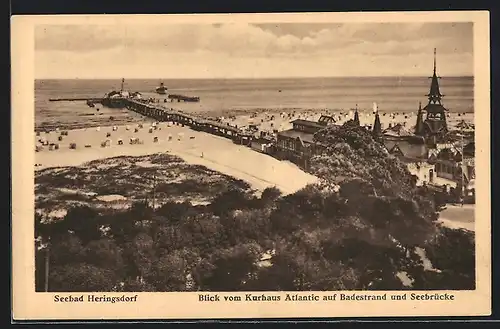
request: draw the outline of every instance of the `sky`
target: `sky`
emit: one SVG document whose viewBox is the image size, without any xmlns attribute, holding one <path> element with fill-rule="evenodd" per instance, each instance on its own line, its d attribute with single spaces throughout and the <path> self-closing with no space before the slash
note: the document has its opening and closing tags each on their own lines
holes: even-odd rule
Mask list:
<svg viewBox="0 0 500 329">
<path fill-rule="evenodd" d="M 256 78 L 354 76 L 427 76 L 432 74 L 433 60 L 433 49 L 437 48 L 438 73 L 442 76 L 473 76 L 473 34 L 472 23 L 345 23 L 341 24 L 309 23 L 255 24 L 237 23 L 185 25 L 175 24 L 160 25 L 38 25 L 35 30 L 35 77 L 39 79 L 48 78 L 79 78 L 83 79 L 112 78 L 158 78 L 162 79 L 195 78 Z"/>
</svg>

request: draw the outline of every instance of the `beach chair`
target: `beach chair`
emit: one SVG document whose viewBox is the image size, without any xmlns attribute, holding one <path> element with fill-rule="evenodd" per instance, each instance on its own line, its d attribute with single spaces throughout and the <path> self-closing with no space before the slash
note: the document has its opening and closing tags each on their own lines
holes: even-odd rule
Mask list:
<svg viewBox="0 0 500 329">
<path fill-rule="evenodd" d="M 85 146 L 83 147 L 87 148 L 91 148 L 91 145 L 89 144 L 85 144 Z"/>
<path fill-rule="evenodd" d="M 52 142 L 49 146 L 49 151 L 53 151 L 54 149 L 54 145 Z"/>
<path fill-rule="evenodd" d="M 71 149 L 76 149 L 77 147 L 76 143 L 71 143 L 69 147 Z"/>
</svg>

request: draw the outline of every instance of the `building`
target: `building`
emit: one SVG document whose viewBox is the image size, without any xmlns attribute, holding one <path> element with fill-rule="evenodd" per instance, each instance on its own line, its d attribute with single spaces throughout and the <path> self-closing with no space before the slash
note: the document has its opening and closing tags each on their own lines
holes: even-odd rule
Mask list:
<svg viewBox="0 0 500 329">
<path fill-rule="evenodd" d="M 274 142 L 274 138 L 270 135 L 262 131 L 261 131 L 259 136 L 254 136 L 254 137 L 251 142 L 250 147 L 255 150 L 263 153 L 270 154 L 274 153 L 275 149 Z"/>
<path fill-rule="evenodd" d="M 415 134 L 424 137 L 427 143 L 432 146 L 434 145 L 448 133 L 448 129 L 446 119 L 446 113 L 448 110 L 443 106 L 442 101 L 443 94 L 441 94 L 439 83 L 440 77 L 437 76 L 436 69 L 436 49 L 434 49 L 434 65 L 433 76 L 429 77 L 431 80 L 430 90 L 427 95 L 428 99 L 428 104 L 422 109 L 420 105 L 417 117 L 417 122 L 415 126 Z M 426 116 L 424 120 L 424 111 Z"/>
<path fill-rule="evenodd" d="M 431 178 L 430 183 L 439 186 L 446 185 L 460 192 L 463 190 L 464 197 L 473 199 L 475 195 L 475 142 L 471 142 L 461 147 L 452 147 L 440 149 L 437 154 L 433 155 L 429 158 L 429 163 L 434 165 L 435 178 Z"/>
<path fill-rule="evenodd" d="M 417 136 L 400 124 L 398 124 L 389 127 L 382 132 L 382 140 L 389 153 L 396 155 L 403 161 L 407 163 L 414 162 L 419 162 L 426 161 L 428 156 L 428 150 L 424 138 L 420 136 Z"/>
<path fill-rule="evenodd" d="M 280 159 L 289 160 L 305 168 L 308 168 L 308 160 L 311 156 L 320 152 L 322 146 L 314 140 L 314 134 L 323 129 L 329 126 L 334 125 L 336 121 L 333 117 L 322 115 L 318 121 L 313 121 L 298 119 L 291 122 L 293 126 L 292 129 L 277 132 L 275 156 Z"/>
</svg>

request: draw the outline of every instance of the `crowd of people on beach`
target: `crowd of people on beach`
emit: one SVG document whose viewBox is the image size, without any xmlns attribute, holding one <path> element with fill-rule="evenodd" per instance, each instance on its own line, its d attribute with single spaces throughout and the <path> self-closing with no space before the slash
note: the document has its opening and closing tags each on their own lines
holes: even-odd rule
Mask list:
<svg viewBox="0 0 500 329">
<path fill-rule="evenodd" d="M 66 137 L 70 135 L 68 131 L 57 128 L 53 131 L 45 131 L 44 135 L 40 132 L 36 132 L 37 140 L 35 148 L 35 152 L 40 152 L 44 150 L 52 151 L 61 149 L 61 145 Z M 129 125 L 123 126 L 112 126 L 110 132 L 109 127 L 105 130 L 108 130 L 105 134 L 105 138 L 100 143 L 100 147 L 104 148 L 111 146 L 113 142 L 111 138 L 115 134 L 120 130 L 132 133 L 132 128 L 134 133 L 139 133 L 144 127 L 144 123 L 140 123 L 133 127 Z M 148 133 L 153 134 L 152 139 L 152 143 L 158 143 L 160 139 L 156 132 L 162 129 L 158 122 L 152 122 L 148 129 Z M 144 140 L 139 137 L 129 137 L 129 145 L 137 145 L 144 144 Z M 68 145 L 69 149 L 76 149 L 80 147 L 76 142 L 70 142 Z M 116 141 L 116 145 L 124 145 L 124 140 L 119 136 Z M 184 133 L 181 132 L 177 134 L 177 140 L 180 141 L 183 139 Z M 171 141 L 175 138 L 170 132 L 167 137 L 167 141 Z M 93 145 L 89 143 L 85 143 L 83 148 L 91 148 Z M 95 132 L 101 132 L 102 127 L 96 127 Z M 168 123 L 167 127 L 172 126 L 172 123 Z M 189 137 L 193 139 L 194 135 Z M 53 139 L 57 136 L 57 140 Z"/>
</svg>

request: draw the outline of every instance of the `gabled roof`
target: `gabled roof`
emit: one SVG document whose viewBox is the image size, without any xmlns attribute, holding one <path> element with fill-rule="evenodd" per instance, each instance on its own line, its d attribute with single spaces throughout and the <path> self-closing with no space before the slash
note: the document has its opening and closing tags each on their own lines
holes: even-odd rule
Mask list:
<svg viewBox="0 0 500 329">
<path fill-rule="evenodd" d="M 455 149 L 448 148 L 444 148 L 436 155 L 437 159 L 455 161 L 461 161 L 462 157 L 462 156 L 461 152 Z"/>
<path fill-rule="evenodd" d="M 326 124 L 326 125 L 335 123 L 336 121 L 332 116 L 322 115 L 321 116 L 318 121 L 318 123 L 321 123 Z"/>
<path fill-rule="evenodd" d="M 406 140 L 400 140 L 396 141 L 384 140 L 384 144 L 391 154 L 395 154 L 406 158 L 413 159 L 422 159 L 427 158 L 427 147 L 423 144 L 418 144 L 412 143 Z"/>
<path fill-rule="evenodd" d="M 393 148 L 389 150 L 389 153 L 394 154 L 401 156 L 404 156 L 404 154 L 397 144 L 396 144 L 392 147 Z"/>
<path fill-rule="evenodd" d="M 299 131 L 292 129 L 281 131 L 277 132 L 278 136 L 282 136 L 297 139 L 295 138 L 300 138 L 301 142 L 310 143 L 314 143 L 314 134 L 301 131 Z"/>
<path fill-rule="evenodd" d="M 290 122 L 293 124 L 296 124 L 310 127 L 319 128 L 325 128 L 325 125 L 314 121 L 305 120 L 301 119 L 297 119 Z"/>
<path fill-rule="evenodd" d="M 457 124 L 456 127 L 460 129 L 469 130 L 474 130 L 474 125 L 466 122 L 467 121 L 463 120 Z"/>
<path fill-rule="evenodd" d="M 399 137 L 402 136 L 412 136 L 413 134 L 402 125 L 398 123 L 394 126 L 386 129 L 384 131 L 384 135 Z"/>
</svg>

